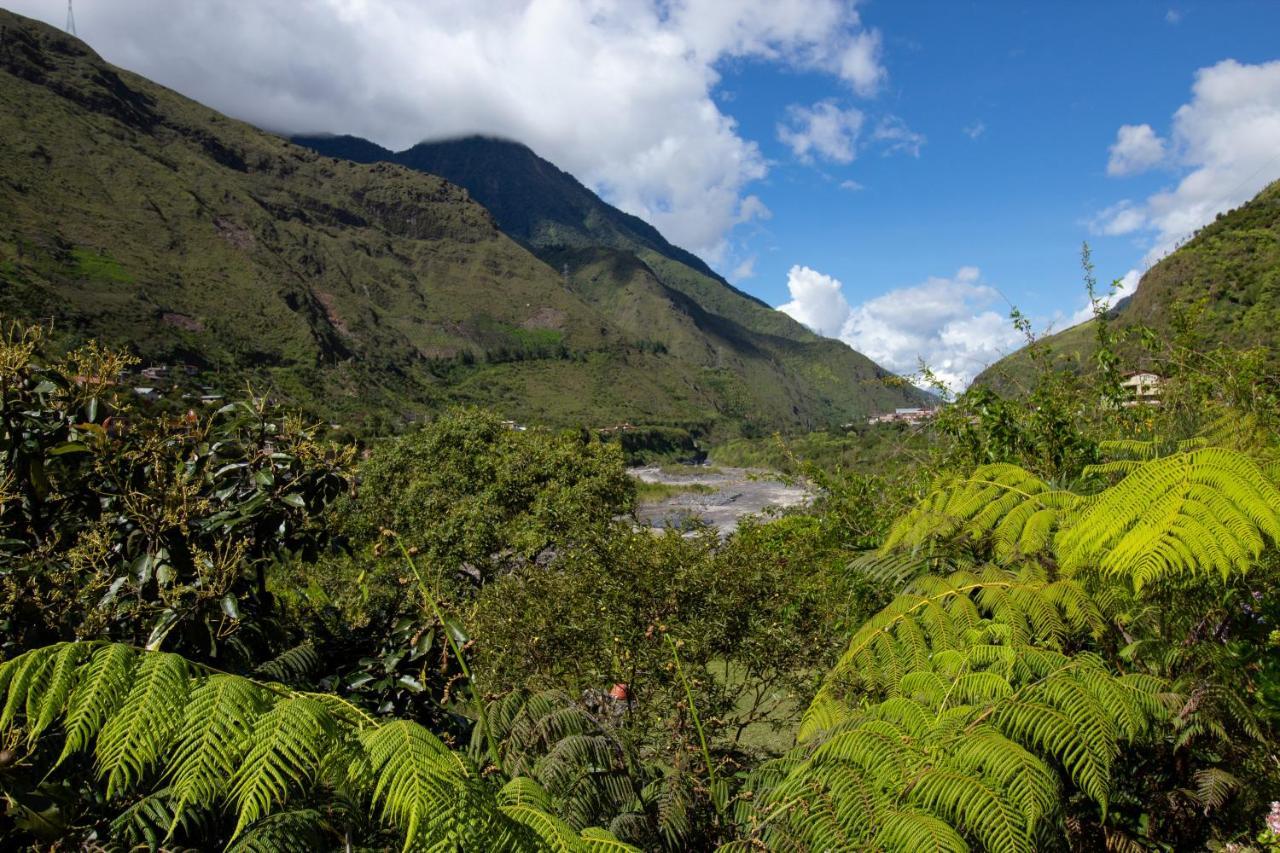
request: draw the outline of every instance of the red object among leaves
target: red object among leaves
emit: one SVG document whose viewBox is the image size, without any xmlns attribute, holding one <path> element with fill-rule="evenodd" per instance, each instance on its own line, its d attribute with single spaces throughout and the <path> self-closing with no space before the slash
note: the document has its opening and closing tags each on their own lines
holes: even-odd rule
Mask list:
<svg viewBox="0 0 1280 853">
<path fill-rule="evenodd" d="M 630 699 L 630 694 L 628 685 L 621 683 L 615 683 L 609 692 L 610 696 L 619 701 L 626 701 Z"/>
</svg>

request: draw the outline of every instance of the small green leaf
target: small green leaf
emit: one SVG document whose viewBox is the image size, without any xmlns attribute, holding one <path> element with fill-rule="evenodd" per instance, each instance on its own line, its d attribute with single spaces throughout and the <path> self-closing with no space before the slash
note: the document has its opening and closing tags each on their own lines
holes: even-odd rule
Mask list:
<svg viewBox="0 0 1280 853">
<path fill-rule="evenodd" d="M 153 576 L 154 559 L 150 553 L 143 553 L 134 560 L 131 566 L 131 572 L 139 585 L 145 585 Z"/>
<path fill-rule="evenodd" d="M 81 442 L 65 442 L 49 449 L 45 454 L 49 456 L 59 456 L 71 453 L 81 453 L 90 451 L 88 446 Z"/>
<path fill-rule="evenodd" d="M 154 626 L 146 644 L 147 651 L 157 651 L 170 631 L 178 621 L 178 613 L 171 609 L 166 609 L 161 614 Z"/>
</svg>

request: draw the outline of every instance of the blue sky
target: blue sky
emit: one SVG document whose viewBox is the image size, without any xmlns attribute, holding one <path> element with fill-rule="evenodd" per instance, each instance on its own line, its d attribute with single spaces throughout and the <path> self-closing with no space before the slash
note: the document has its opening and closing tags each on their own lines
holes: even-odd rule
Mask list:
<svg viewBox="0 0 1280 853">
<path fill-rule="evenodd" d="M 1140 200 L 1175 185 L 1189 168 L 1169 163 L 1135 175 L 1108 176 L 1109 149 L 1122 125 L 1147 125 L 1167 136 L 1174 112 L 1191 100 L 1195 72 L 1228 59 L 1252 65 L 1280 58 L 1280 2 L 1153 3 L 872 3 L 861 6 L 863 22 L 884 32 L 883 61 L 889 81 L 875 98 L 858 98 L 822 73 L 787 73 L 759 60 L 725 63 L 720 103 L 775 164 L 766 179 L 752 189 L 772 211 L 772 218 L 740 230 L 739 252 L 755 259 L 752 276 L 739 284 L 774 305 L 788 301 L 788 269 L 799 263 L 841 280 L 846 299 L 853 304 L 969 266 L 980 268 L 980 281 L 999 290 L 992 310 L 1006 312 L 1005 297 L 1046 324 L 1067 325 L 1084 300 L 1078 255 L 1082 240 L 1090 241 L 1099 278 L 1110 281 L 1142 266 L 1154 239 L 1146 231 L 1110 236 L 1089 225 L 1099 212 L 1124 199 Z M 776 124 L 788 105 L 829 99 L 864 112 L 864 129 L 879 114 L 892 113 L 925 138 L 917 157 L 887 153 L 866 139 L 852 162 L 801 163 L 776 134 Z M 1273 159 L 1240 190 L 1247 193 L 1280 176 L 1280 138 L 1272 138 Z M 840 188 L 849 179 L 863 187 L 855 191 Z"/>
<path fill-rule="evenodd" d="M 1280 2 L 1151 3 L 929 3 L 914 6 L 880 1 L 862 6 L 863 20 L 885 32 L 884 62 L 891 75 L 885 91 L 873 100 L 849 97 L 836 82 L 820 74 L 782 73 L 760 62 L 726 63 L 721 104 L 778 165 L 757 192 L 774 213 L 746 243 L 759 253 L 750 290 L 775 305 L 786 300 L 786 272 L 793 263 L 803 263 L 842 278 L 851 296 L 862 298 L 973 264 L 1017 303 L 1040 313 L 1075 309 L 1080 298 L 1079 242 L 1089 239 L 1100 276 L 1119 277 L 1139 263 L 1146 249 L 1139 239 L 1091 234 L 1084 222 L 1122 197 L 1143 197 L 1174 181 L 1178 173 L 1163 170 L 1121 179 L 1107 176 L 1108 149 L 1121 125 L 1148 123 L 1165 132 L 1176 109 L 1188 101 L 1195 71 L 1229 58 L 1250 64 L 1280 59 Z M 867 111 L 889 110 L 927 138 L 917 159 L 863 150 L 851 164 L 800 165 L 775 135 L 775 124 L 789 103 L 812 103 L 830 96 Z M 866 188 L 855 193 L 839 188 L 842 180 L 854 180 Z M 964 132 L 982 128 L 976 139 Z"/>
<path fill-rule="evenodd" d="M 1077 253 L 1089 239 L 1100 280 L 1122 278 L 1130 291 L 1144 268 L 1215 213 L 1239 204 L 1280 174 L 1280 7 L 1278 0 L 1009 2 L 866 0 L 294 0 L 287 4 L 216 0 L 77 0 L 77 32 L 106 58 L 238 118 L 278 132 L 349 132 L 397 149 L 424 140 L 480 132 L 523 141 L 619 206 L 652 222 L 671 240 L 702 255 L 740 287 L 899 372 L 909 373 L 922 358 L 957 387 L 1018 342 L 1006 319 L 1011 301 L 1043 326 L 1071 324 L 1085 307 Z M 63 25 L 64 0 L 0 0 L 15 11 Z"/>
</svg>

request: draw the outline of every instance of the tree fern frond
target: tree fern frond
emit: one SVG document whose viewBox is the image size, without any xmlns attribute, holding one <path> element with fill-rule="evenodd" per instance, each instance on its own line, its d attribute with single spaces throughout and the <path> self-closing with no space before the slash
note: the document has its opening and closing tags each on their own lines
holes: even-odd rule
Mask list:
<svg viewBox="0 0 1280 853">
<path fill-rule="evenodd" d="M 583 830 L 580 836 L 580 842 L 583 853 L 637 853 L 638 849 L 631 845 L 623 843 L 612 833 L 600 828 L 591 827 Z"/>
<path fill-rule="evenodd" d="M 79 672 L 79 682 L 67 703 L 64 748 L 55 766 L 59 765 L 70 756 L 87 748 L 98 735 L 106 721 L 118 710 L 128 696 L 136 660 L 136 653 L 128 647 L 120 644 L 110 644 L 97 649 Z"/>
<path fill-rule="evenodd" d="M 885 812 L 870 849 L 913 851 L 932 851 L 936 853 L 966 853 L 970 848 L 961 835 L 943 820 L 923 811 L 910 809 L 894 809 Z"/>
<path fill-rule="evenodd" d="M 238 820 L 230 833 L 233 849 L 316 849 L 312 828 L 327 832 L 309 808 L 281 811 L 281 806 L 302 795 L 342 806 L 351 799 L 371 802 L 385 820 L 405 833 L 405 849 L 522 850 L 551 846 L 614 851 L 631 849 L 606 832 L 581 833 L 544 806 L 550 801 L 531 779 L 513 783 L 501 796 L 464 755 L 451 751 L 425 728 L 408 721 L 378 721 L 333 695 L 304 693 L 231 675 L 213 673 L 171 654 L 137 650 L 118 644 L 75 643 L 36 650 L 0 666 L 0 707 L 13 707 L 11 725 L 62 722 L 67 738 L 60 760 L 92 748 L 111 797 L 135 785 L 157 768 L 170 785 L 131 804 L 121 817 L 120 835 L 150 846 L 164 845 L 169 835 L 220 813 L 226 803 Z M 571 726 L 566 716 L 544 731 Z M 668 821 L 669 832 L 678 832 L 682 819 Z M 575 735 L 559 740 L 572 752 Z M 682 779 L 666 790 L 680 793 Z M 69 688 L 65 684 L 68 671 L 75 673 Z"/>
<path fill-rule="evenodd" d="M 120 708 L 106 723 L 97 739 L 96 755 L 99 774 L 106 777 L 108 799 L 140 782 L 144 775 L 164 757 L 180 725 L 189 687 L 187 662 L 179 655 L 155 652 L 143 656 L 130 689 Z"/>
<path fill-rule="evenodd" d="M 61 717 L 76 681 L 77 670 L 87 650 L 79 644 L 68 643 L 56 649 L 48 663 L 40 668 L 39 674 L 30 681 L 26 702 L 26 711 L 28 743 L 32 743 L 57 719 Z"/>
<path fill-rule="evenodd" d="M 254 670 L 255 675 L 274 681 L 292 684 L 307 676 L 319 666 L 320 658 L 313 644 L 308 641 L 286 650 L 271 660 L 263 663 Z"/>
<path fill-rule="evenodd" d="M 226 794 L 227 789 L 249 746 L 255 720 L 267 704 L 261 692 L 246 680 L 226 675 L 213 675 L 192 691 L 183 717 L 182 730 L 170 760 L 170 787 L 173 793 L 175 822 L 188 805 L 211 806 Z"/>
<path fill-rule="evenodd" d="M 0 732 L 12 727 L 20 714 L 33 718 L 32 711 L 39 703 L 46 674 L 54 658 L 63 650 L 61 644 L 26 652 L 0 666 L 0 688 L 6 691 L 5 701 L 0 707 Z"/>
<path fill-rule="evenodd" d="M 994 536 L 1001 558 L 1008 558 L 1023 540 L 1023 533 L 1029 521 L 1035 519 L 1031 534 L 1025 537 L 1027 545 L 1046 544 L 1038 534 L 1046 528 L 1051 529 L 1062 510 L 1073 507 L 1079 499 L 1071 493 L 1057 490 L 1018 466 L 1003 463 L 979 467 L 970 476 L 943 480 L 932 493 L 893 525 L 882 547 L 883 553 L 902 548 L 916 549 L 926 544 L 959 537 L 978 539 Z"/>
<path fill-rule="evenodd" d="M 255 720 L 243 759 L 230 781 L 229 796 L 236 808 L 238 817 L 233 838 L 248 826 L 271 812 L 273 807 L 286 802 L 292 790 L 304 787 L 315 778 L 330 742 L 335 736 L 334 722 L 321 703 L 306 695 L 296 695 L 282 699 Z"/>
<path fill-rule="evenodd" d="M 1280 491 L 1246 454 L 1219 448 L 1208 448 L 1175 454 L 1146 463 L 1100 495 L 1091 505 L 1062 526 L 1055 544 L 1065 567 L 1077 570 L 1094 564 L 1107 574 L 1129 577 L 1137 590 L 1148 583 L 1183 574 L 1215 571 L 1223 575 L 1245 571 L 1260 552 L 1265 539 L 1280 540 Z"/>
<path fill-rule="evenodd" d="M 1220 768 L 1209 767 L 1195 771 L 1194 777 L 1196 797 L 1206 811 L 1218 809 L 1225 805 L 1241 786 L 1240 779 Z"/>
<path fill-rule="evenodd" d="M 492 821 L 477 802 L 474 772 L 460 755 L 452 752 L 423 726 L 407 721 L 393 721 L 362 732 L 361 740 L 369 756 L 374 777 L 373 800 L 387 821 L 403 828 L 406 834 L 405 851 L 416 845 L 430 846 L 460 833 L 460 826 L 486 824 Z"/>
<path fill-rule="evenodd" d="M 173 808 L 173 796 L 170 788 L 162 788 L 141 798 L 122 812 L 111 821 L 111 831 L 113 838 L 127 842 L 130 849 L 145 847 L 151 850 L 163 849 L 175 826 L 182 826 L 184 836 L 197 838 L 207 834 L 207 824 L 196 815 L 189 813 L 180 817 Z"/>
<path fill-rule="evenodd" d="M 920 775 L 910 793 L 910 800 L 919 805 L 927 812 L 946 819 L 952 825 L 972 833 L 984 849 L 994 851 L 1019 851 L 1032 849 L 1023 817 L 1016 812 L 1006 798 L 980 775 L 959 772 L 941 767 L 934 767 L 926 770 Z"/>
<path fill-rule="evenodd" d="M 319 811 L 312 809 L 299 809 L 269 814 L 247 826 L 227 848 L 227 853 L 310 853 L 326 848 L 327 835 L 324 817 Z"/>
</svg>

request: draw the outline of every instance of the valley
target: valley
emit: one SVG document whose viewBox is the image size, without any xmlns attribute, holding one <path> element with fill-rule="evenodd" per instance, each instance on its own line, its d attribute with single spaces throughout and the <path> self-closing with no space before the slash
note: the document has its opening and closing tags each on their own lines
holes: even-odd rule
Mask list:
<svg viewBox="0 0 1280 853">
<path fill-rule="evenodd" d="M 1220 57 L 1279 27 L 1232 21 L 1269 10 L 1261 3 L 1020 9 L 944 4 L 609 2 L 178 4 L 136 0 L 67 10 L 65 29 L 0 8 L 0 850 L 31 851 L 664 853 L 1280 851 L 1280 182 L 1252 184 L 1280 143 L 1280 61 Z M 998 288 L 1043 301 L 1061 286 L 1056 246 L 1080 230 L 1105 247 L 1080 251 L 1093 319 L 1048 336 Z M 1090 259 L 1129 257 L 1157 239 L 1173 247 L 1113 306 Z M 1168 128 L 1112 123 L 1115 110 L 1163 110 L 1191 49 L 1208 57 Z M 936 376 L 974 377 L 978 360 L 1011 339 L 1027 344 L 951 392 Z M 1116 62 L 1062 63 L 1087 50 Z M 1106 192 L 1125 198 L 1082 218 Z"/>
</svg>

